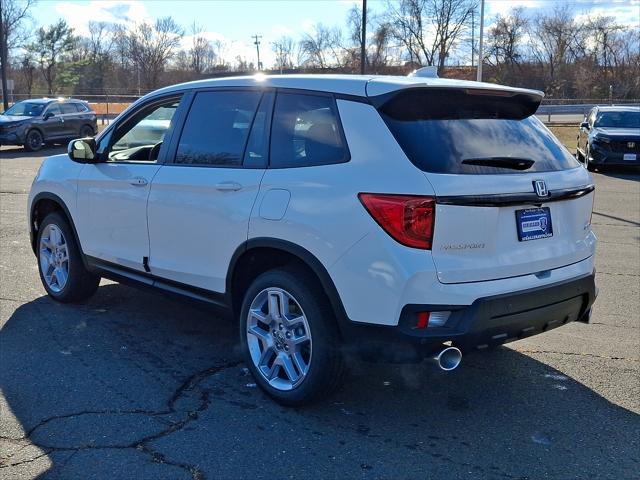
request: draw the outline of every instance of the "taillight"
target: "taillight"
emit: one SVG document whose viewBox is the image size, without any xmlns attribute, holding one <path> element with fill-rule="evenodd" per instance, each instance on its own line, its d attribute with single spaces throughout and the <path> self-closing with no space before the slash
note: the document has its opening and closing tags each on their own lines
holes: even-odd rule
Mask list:
<svg viewBox="0 0 640 480">
<path fill-rule="evenodd" d="M 406 246 L 423 249 L 431 249 L 435 217 L 435 198 L 427 196 L 384 194 L 360 193 L 359 198 L 363 205 L 380 226 L 393 238 L 400 243 Z"/>
</svg>

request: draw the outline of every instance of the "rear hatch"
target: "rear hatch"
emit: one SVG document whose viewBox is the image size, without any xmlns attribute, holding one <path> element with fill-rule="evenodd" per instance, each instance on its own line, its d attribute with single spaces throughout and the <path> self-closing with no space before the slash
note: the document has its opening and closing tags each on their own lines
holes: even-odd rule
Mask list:
<svg viewBox="0 0 640 480">
<path fill-rule="evenodd" d="M 432 253 L 439 279 L 443 283 L 473 282 L 505 278 L 535 273 L 542 276 L 549 270 L 576 263 L 592 255 L 595 238 L 591 232 L 590 223 L 594 189 L 589 175 L 534 114 L 543 95 L 535 91 L 464 88 L 428 87 L 406 89 L 371 98 L 384 120 L 409 159 L 424 173 L 436 193 L 436 211 Z"/>
</svg>

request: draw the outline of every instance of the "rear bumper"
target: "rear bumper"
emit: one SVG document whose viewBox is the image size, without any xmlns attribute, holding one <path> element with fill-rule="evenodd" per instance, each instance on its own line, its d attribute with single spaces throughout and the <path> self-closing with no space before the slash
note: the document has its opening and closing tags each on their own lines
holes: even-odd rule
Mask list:
<svg viewBox="0 0 640 480">
<path fill-rule="evenodd" d="M 341 327 L 345 342 L 367 358 L 401 362 L 418 361 L 431 354 L 445 342 L 451 342 L 465 353 L 481 350 L 548 331 L 573 321 L 589 321 L 590 309 L 596 299 L 595 272 L 574 279 L 518 292 L 480 298 L 468 306 L 434 305 L 407 305 L 403 310 L 398 325 L 394 327 L 368 325 L 351 322 Z M 444 326 L 416 330 L 417 311 L 453 311 Z"/>
</svg>

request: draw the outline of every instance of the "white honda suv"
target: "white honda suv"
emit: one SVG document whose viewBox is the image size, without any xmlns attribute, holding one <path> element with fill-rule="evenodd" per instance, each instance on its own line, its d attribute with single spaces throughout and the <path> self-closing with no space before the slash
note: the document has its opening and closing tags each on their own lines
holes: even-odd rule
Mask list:
<svg viewBox="0 0 640 480">
<path fill-rule="evenodd" d="M 534 115 L 542 96 L 541 92 L 481 83 L 420 77 L 292 76 L 226 78 L 188 83 L 161 89 L 140 98 L 96 137 L 71 141 L 68 154 L 45 159 L 34 181 L 28 207 L 30 235 L 45 290 L 58 302 L 84 301 L 96 291 L 101 277 L 148 287 L 220 307 L 238 322 L 245 360 L 260 387 L 282 404 L 303 404 L 331 391 L 341 381 L 345 355 L 353 351 L 370 358 L 406 362 L 435 358 L 443 369 L 455 369 L 462 355 L 540 333 L 573 321 L 588 322 L 595 296 L 594 273 L 595 238 L 590 224 L 594 192 L 592 177 Z"/>
</svg>

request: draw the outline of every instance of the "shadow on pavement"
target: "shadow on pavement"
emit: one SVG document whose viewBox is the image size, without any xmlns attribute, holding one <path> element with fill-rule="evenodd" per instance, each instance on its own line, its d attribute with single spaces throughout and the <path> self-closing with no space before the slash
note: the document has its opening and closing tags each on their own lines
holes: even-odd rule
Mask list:
<svg viewBox="0 0 640 480">
<path fill-rule="evenodd" d="M 598 169 L 597 173 L 607 176 L 611 177 L 625 180 L 640 181 L 640 167 L 636 166 L 632 166 L 628 167 L 611 167 Z"/>
<path fill-rule="evenodd" d="M 1 359 L 0 385 L 10 411 L 24 431 L 2 432 L 3 449 L 0 464 L 10 474 L 33 463 L 29 455 L 49 459 L 40 478 L 322 478 L 632 478 L 639 469 L 639 416 L 607 401 L 585 386 L 538 361 L 507 348 L 464 358 L 461 367 L 452 373 L 439 372 L 429 364 L 396 366 L 357 363 L 344 388 L 325 401 L 307 408 L 285 409 L 268 400 L 257 388 L 240 361 L 236 346 L 237 328 L 230 322 L 217 319 L 215 314 L 116 284 L 103 285 L 92 300 L 82 305 L 60 305 L 43 296 L 18 308 L 0 332 Z"/>
<path fill-rule="evenodd" d="M 66 153 L 67 149 L 66 146 L 60 145 L 45 145 L 42 149 L 36 152 L 31 152 L 27 151 L 21 147 L 0 147 L 0 158 L 7 159 L 39 158 L 43 158 L 54 155 Z"/>
</svg>

